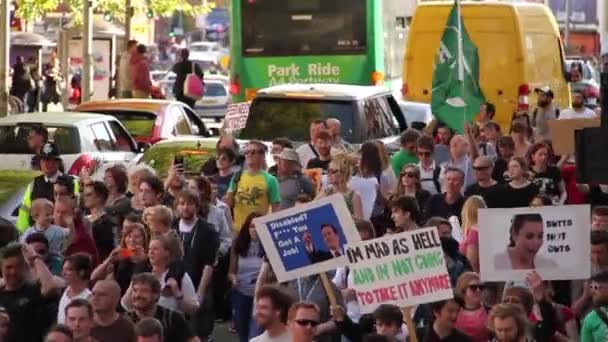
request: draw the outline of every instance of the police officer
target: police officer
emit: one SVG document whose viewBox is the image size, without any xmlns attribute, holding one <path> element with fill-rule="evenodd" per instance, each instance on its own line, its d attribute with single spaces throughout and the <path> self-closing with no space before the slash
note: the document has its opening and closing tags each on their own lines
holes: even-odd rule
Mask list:
<svg viewBox="0 0 608 342">
<path fill-rule="evenodd" d="M 27 187 L 22 204 L 19 210 L 19 214 L 17 223 L 17 227 L 20 233 L 22 233 L 31 226 L 30 210 L 31 204 L 35 199 L 44 198 L 54 202 L 54 185 L 60 176 L 68 177 L 74 185 L 74 193 L 78 193 L 78 180 L 71 176 L 65 175 L 60 171 L 63 163 L 58 149 L 54 142 L 50 141 L 44 144 L 41 149 L 39 154 L 40 164 L 40 168 L 43 174 L 36 177 L 31 184 Z"/>
</svg>

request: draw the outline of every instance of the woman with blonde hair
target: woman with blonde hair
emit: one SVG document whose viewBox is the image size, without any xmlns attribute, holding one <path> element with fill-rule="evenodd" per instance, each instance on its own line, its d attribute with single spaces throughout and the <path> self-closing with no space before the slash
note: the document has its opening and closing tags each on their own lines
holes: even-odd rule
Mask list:
<svg viewBox="0 0 608 342">
<path fill-rule="evenodd" d="M 486 323 L 488 316 L 488 310 L 482 305 L 482 292 L 485 286 L 481 283 L 479 274 L 474 272 L 465 272 L 460 275 L 456 283 L 455 292 L 463 298 L 464 304 L 458 314 L 455 326 L 456 328 L 470 337 L 473 342 L 486 342 L 488 339 L 488 331 L 486 327 Z"/>
<path fill-rule="evenodd" d="M 393 194 L 398 183 L 398 179 L 393 170 L 390 163 L 390 157 L 385 145 L 381 140 L 377 140 L 373 142 L 377 147 L 380 154 L 381 168 L 382 172 L 380 180 L 380 191 L 385 198 L 389 199 L 392 194 Z"/>
<path fill-rule="evenodd" d="M 318 199 L 335 194 L 340 194 L 344 197 L 347 207 L 355 219 L 363 219 L 363 211 L 361 198 L 358 193 L 357 193 L 348 186 L 350 180 L 352 176 L 353 168 L 353 164 L 350 158 L 345 155 L 341 154 L 333 157 L 328 168 L 328 187 L 317 196 Z"/>
<path fill-rule="evenodd" d="M 480 196 L 475 195 L 468 198 L 465 202 L 461 213 L 462 221 L 462 235 L 464 239 L 460 246 L 460 251 L 469 261 L 475 272 L 479 272 L 480 268 L 479 261 L 479 248 L 478 225 L 478 209 L 488 208 L 483 198 Z"/>
</svg>

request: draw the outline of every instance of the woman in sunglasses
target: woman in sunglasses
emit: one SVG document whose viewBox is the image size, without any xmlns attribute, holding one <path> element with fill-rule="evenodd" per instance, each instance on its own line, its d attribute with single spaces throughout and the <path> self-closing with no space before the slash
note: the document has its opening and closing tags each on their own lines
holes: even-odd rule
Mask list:
<svg viewBox="0 0 608 342">
<path fill-rule="evenodd" d="M 482 293 L 485 286 L 481 283 L 479 274 L 474 272 L 464 272 L 458 279 L 455 290 L 464 300 L 464 304 L 457 317 L 455 328 L 466 334 L 475 342 L 484 342 L 488 340 L 488 331 L 486 326 L 486 322 L 488 317 L 488 309 L 482 304 Z"/>
<path fill-rule="evenodd" d="M 543 245 L 544 235 L 544 223 L 541 214 L 530 213 L 532 214 L 518 214 L 513 217 L 511 221 L 509 244 L 505 253 L 498 254 L 494 258 L 494 266 L 496 270 L 529 270 L 539 268 L 554 268 L 558 265 L 552 260 L 537 255 Z"/>
<path fill-rule="evenodd" d="M 420 170 L 416 164 L 407 164 L 401 171 L 398 184 L 393 199 L 403 196 L 409 196 L 415 198 L 418 204 L 419 208 L 423 208 L 431 194 L 430 192 L 422 188 Z"/>
<path fill-rule="evenodd" d="M 344 198 L 347 206 L 354 219 L 363 219 L 363 214 L 362 201 L 360 195 L 352 189 L 348 185 L 353 173 L 353 162 L 345 155 L 338 155 L 333 158 L 328 169 L 328 187 L 316 197 L 317 199 L 329 196 L 335 194 L 341 194 Z"/>
</svg>

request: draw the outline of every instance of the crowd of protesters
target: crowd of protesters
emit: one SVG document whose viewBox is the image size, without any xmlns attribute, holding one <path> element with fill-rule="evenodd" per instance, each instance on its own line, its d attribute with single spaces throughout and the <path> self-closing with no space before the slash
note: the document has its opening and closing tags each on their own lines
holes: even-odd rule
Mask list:
<svg viewBox="0 0 608 342">
<path fill-rule="evenodd" d="M 217 143 L 217 153 L 202 166 L 200 175 L 188 180 L 181 164 L 174 162 L 163 179 L 150 167 L 141 165 L 129 170 L 117 165 L 103 171 L 103 179 L 94 179 L 85 172 L 79 179 L 62 173 L 62 156 L 52 142 L 41 142 L 32 164 L 43 173 L 32 182 L 20 211 L 17 241 L 6 237 L 0 257 L 0 341 L 169 341 L 210 341 L 218 319 L 230 323 L 237 341 L 430 341 L 498 341 L 502 342 L 547 341 L 606 341 L 608 335 L 608 189 L 602 185 L 581 185 L 573 178 L 574 158 L 554 155 L 546 130 L 553 110 L 551 89 L 541 88 L 536 115 L 515 115 L 508 133 L 493 121 L 494 105 L 483 104 L 477 121 L 466 127 L 462 136 L 434 121 L 422 132 L 410 128 L 401 134 L 399 152 L 389 157 L 389 147 L 378 141 L 368 141 L 355 150 L 341 138 L 340 122 L 335 119 L 313 121 L 310 126 L 310 142 L 297 148 L 286 138 L 275 139 L 270 147 L 256 140 L 240 147 L 233 137 L 224 133 Z M 363 240 L 434 225 L 438 230 L 455 298 L 407 308 L 382 304 L 371 314 L 361 314 L 351 272 L 345 267 L 328 273 L 337 304 L 332 306 L 317 274 L 278 285 L 256 230 L 255 218 L 335 194 L 342 195 Z M 592 207 L 591 279 L 556 282 L 544 281 L 534 270 L 529 273 L 524 286 L 480 281 L 479 230 L 496 228 L 478 226 L 478 209 L 591 203 Z M 575 96 L 573 108 L 561 111 L 569 117 L 589 116 Z M 323 178 L 319 187 L 302 173 L 304 169 L 322 169 Z M 267 154 L 271 153 L 276 165 L 267 169 Z M 463 237 L 460 243 L 453 237 L 456 230 Z M 44 134 L 44 128 L 37 128 L 32 135 Z"/>
</svg>

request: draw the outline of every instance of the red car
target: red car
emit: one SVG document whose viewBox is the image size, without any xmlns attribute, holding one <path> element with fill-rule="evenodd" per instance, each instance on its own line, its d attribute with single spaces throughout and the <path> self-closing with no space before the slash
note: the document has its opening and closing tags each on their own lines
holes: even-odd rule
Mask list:
<svg viewBox="0 0 608 342">
<path fill-rule="evenodd" d="M 211 134 L 201 119 L 187 106 L 180 102 L 174 101 L 147 99 L 119 99 L 113 100 L 92 101 L 79 105 L 74 111 L 106 114 L 116 117 L 138 142 L 153 144 L 159 141 L 176 137 L 199 136 L 209 137 Z"/>
</svg>

